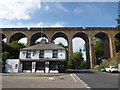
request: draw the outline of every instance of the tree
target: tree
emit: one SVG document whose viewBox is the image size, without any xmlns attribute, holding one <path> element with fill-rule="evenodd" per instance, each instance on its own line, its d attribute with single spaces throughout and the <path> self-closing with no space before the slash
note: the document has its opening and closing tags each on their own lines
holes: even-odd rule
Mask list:
<svg viewBox="0 0 120 90">
<path fill-rule="evenodd" d="M 4 61 L 9 58 L 9 52 L 6 51 L 1 53 L 2 55 L 1 54 L 2 58 L 2 62 L 6 62 Z"/>
<path fill-rule="evenodd" d="M 34 43 L 36 44 L 34 45 L 40 44 L 40 42 L 38 41 Z"/>
<path fill-rule="evenodd" d="M 19 41 L 13 41 L 13 42 L 6 44 L 9 46 L 13 48 L 14 49 L 18 49 L 27 47 L 22 43 L 17 42 Z"/>
<path fill-rule="evenodd" d="M 120 50 L 120 40 L 116 38 L 115 37 L 115 42 L 116 48 L 116 52 L 119 52 Z"/>
<path fill-rule="evenodd" d="M 72 69 L 73 67 L 73 57 L 71 55 L 68 59 L 67 66 L 67 68 Z"/>
<path fill-rule="evenodd" d="M 96 59 L 97 62 L 95 63 L 99 65 L 100 64 L 103 57 L 103 50 L 104 52 L 103 47 L 102 40 L 98 38 L 94 38 L 94 51 Z"/>
<path fill-rule="evenodd" d="M 8 52 L 10 53 L 10 57 L 8 58 L 12 58 L 15 59 L 19 58 L 19 49 L 27 47 L 22 43 L 17 42 L 19 41 L 13 41 L 13 42 L 6 44 L 11 48 L 13 48 Z"/>
<path fill-rule="evenodd" d="M 118 23 L 117 27 L 120 27 L 120 14 L 118 19 L 116 19 Z"/>
<path fill-rule="evenodd" d="M 2 61 L 1 61 L 3 64 L 2 71 L 5 71 L 5 63 L 6 61 L 9 57 L 9 52 L 5 51 L 6 52 L 2 52 L 0 56 L 2 56 Z"/>
<path fill-rule="evenodd" d="M 76 67 L 81 66 L 81 62 L 83 61 L 83 56 L 82 58 L 83 54 L 84 53 L 79 52 L 75 52 L 73 55 L 73 63 L 74 61 L 73 66 Z"/>
<path fill-rule="evenodd" d="M 66 49 L 69 47 L 64 45 L 63 45 L 60 41 L 57 45 L 62 47 Z"/>
<path fill-rule="evenodd" d="M 102 40 L 98 40 L 98 42 L 97 40 L 94 46 L 94 51 L 96 55 L 97 58 L 99 58 L 103 56 L 103 47 Z"/>
<path fill-rule="evenodd" d="M 68 58 L 67 67 L 68 68 L 73 69 L 74 68 L 81 67 L 83 65 L 81 64 L 84 58 L 83 57 L 83 53 L 81 52 L 75 52 L 73 55 Z"/>
<path fill-rule="evenodd" d="M 86 44 L 85 42 L 83 51 L 86 52 Z"/>
<path fill-rule="evenodd" d="M 81 67 L 86 67 L 87 64 L 86 61 L 82 61 L 81 63 Z"/>
</svg>

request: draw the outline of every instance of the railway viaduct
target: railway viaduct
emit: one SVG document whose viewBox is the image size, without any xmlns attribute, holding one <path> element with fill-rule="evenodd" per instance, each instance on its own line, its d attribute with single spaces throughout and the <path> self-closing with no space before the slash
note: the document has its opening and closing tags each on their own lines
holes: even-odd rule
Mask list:
<svg viewBox="0 0 120 90">
<path fill-rule="evenodd" d="M 30 28 L 0 28 L 0 34 L 2 37 L 2 39 L 7 38 L 7 42 L 5 43 L 13 42 L 11 41 L 19 40 L 24 37 L 28 38 L 27 39 L 27 46 L 29 46 L 34 45 L 36 40 L 42 36 L 42 37 L 46 37 L 50 43 L 54 41 L 56 38 L 61 37 L 62 37 L 67 40 L 68 44 L 68 55 L 71 56 L 73 54 L 72 39 L 76 37 L 80 37 L 81 38 L 85 41 L 86 45 L 86 55 L 87 63 L 89 67 L 93 67 L 96 63 L 95 56 L 93 48 L 93 38 L 96 37 L 101 39 L 103 43 L 104 55 L 105 58 L 114 57 L 112 56 L 116 53 L 115 38 L 120 39 L 120 29 L 115 27 L 88 27 L 84 28 L 80 27 L 57 27 L 53 28 L 49 27 L 40 28 L 36 27 L 32 27 Z"/>
</svg>

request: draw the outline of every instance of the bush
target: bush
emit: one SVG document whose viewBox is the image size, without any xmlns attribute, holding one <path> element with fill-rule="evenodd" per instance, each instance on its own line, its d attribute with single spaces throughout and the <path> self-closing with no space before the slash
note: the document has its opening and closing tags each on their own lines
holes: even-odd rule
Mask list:
<svg viewBox="0 0 120 90">
<path fill-rule="evenodd" d="M 68 58 L 67 68 L 69 69 L 73 68 L 73 58 L 71 57 Z"/>
<path fill-rule="evenodd" d="M 97 70 L 99 69 L 97 68 L 101 66 L 97 65 L 92 68 L 90 69 Z"/>
<path fill-rule="evenodd" d="M 2 52 L 2 60 L 3 62 L 7 59 L 9 58 L 9 52 L 5 51 L 6 52 Z"/>
</svg>

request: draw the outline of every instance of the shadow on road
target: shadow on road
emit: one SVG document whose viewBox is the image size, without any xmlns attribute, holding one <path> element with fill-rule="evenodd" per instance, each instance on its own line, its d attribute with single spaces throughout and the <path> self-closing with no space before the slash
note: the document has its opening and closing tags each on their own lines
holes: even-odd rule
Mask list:
<svg viewBox="0 0 120 90">
<path fill-rule="evenodd" d="M 95 73 L 95 72 L 88 70 L 78 69 L 80 70 L 77 69 L 73 69 L 75 70 L 68 70 L 68 73 L 76 73 L 87 74 L 91 74 Z"/>
</svg>

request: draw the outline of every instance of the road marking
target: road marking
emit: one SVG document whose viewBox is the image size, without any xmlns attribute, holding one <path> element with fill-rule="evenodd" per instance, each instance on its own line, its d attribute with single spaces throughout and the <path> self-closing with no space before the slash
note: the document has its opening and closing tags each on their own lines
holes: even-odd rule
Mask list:
<svg viewBox="0 0 120 90">
<path fill-rule="evenodd" d="M 50 80 L 54 80 L 54 78 L 49 78 Z"/>
<path fill-rule="evenodd" d="M 87 88 L 92 88 L 89 86 L 82 80 L 75 74 L 73 72 L 74 77 L 75 77 L 84 84 Z"/>
<path fill-rule="evenodd" d="M 76 83 L 77 81 L 73 75 L 74 74 L 70 74 L 70 75 L 74 80 Z"/>
</svg>

